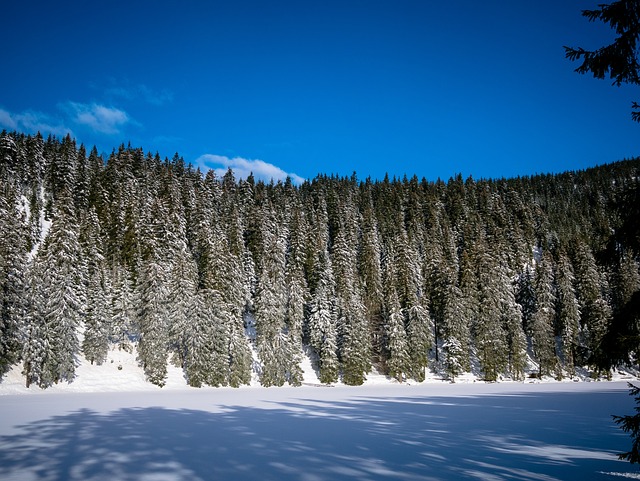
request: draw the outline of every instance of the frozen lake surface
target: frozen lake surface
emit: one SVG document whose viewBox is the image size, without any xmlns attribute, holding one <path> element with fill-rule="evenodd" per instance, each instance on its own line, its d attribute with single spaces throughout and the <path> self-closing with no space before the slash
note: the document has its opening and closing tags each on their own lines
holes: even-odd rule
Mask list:
<svg viewBox="0 0 640 481">
<path fill-rule="evenodd" d="M 190 481 L 213 480 L 299 481 L 384 480 L 613 480 L 637 476 L 638 467 L 616 459 L 616 453 L 630 448 L 630 439 L 612 423 L 611 414 L 632 414 L 634 405 L 624 382 L 582 382 L 578 383 L 541 383 L 374 385 L 359 387 L 244 388 L 163 390 L 140 392 L 41 392 L 0 395 L 0 478 L 4 480 L 90 481 L 97 480 Z"/>
</svg>

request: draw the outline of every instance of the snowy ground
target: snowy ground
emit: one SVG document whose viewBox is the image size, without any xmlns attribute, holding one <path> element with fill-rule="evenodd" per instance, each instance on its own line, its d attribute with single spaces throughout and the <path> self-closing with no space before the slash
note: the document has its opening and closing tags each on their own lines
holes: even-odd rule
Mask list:
<svg viewBox="0 0 640 481">
<path fill-rule="evenodd" d="M 45 390 L 19 388 L 9 377 L 0 387 L 0 480 L 95 481 L 99 480 L 186 481 L 223 480 L 287 481 L 406 480 L 520 480 L 539 481 L 572 480 L 616 480 L 623 476 L 639 479 L 638 468 L 616 459 L 615 453 L 629 449 L 630 439 L 613 424 L 610 415 L 633 413 L 633 401 L 622 382 L 512 383 L 487 384 L 473 381 L 451 384 L 434 382 L 411 386 L 376 382 L 360 387 L 319 387 L 311 384 L 298 388 L 187 388 L 172 372 L 167 388 L 160 389 L 124 376 L 118 392 L 102 392 L 97 378 Z M 114 362 L 103 366 L 103 378 L 115 377 L 128 369 Z"/>
</svg>

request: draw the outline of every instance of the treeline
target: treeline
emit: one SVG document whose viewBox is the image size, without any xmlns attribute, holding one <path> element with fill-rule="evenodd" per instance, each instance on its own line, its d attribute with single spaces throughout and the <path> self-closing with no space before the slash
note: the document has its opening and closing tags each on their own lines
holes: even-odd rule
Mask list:
<svg viewBox="0 0 640 481">
<path fill-rule="evenodd" d="M 44 387 L 74 378 L 79 354 L 94 364 L 105 362 L 109 348 L 134 348 L 149 381 L 163 386 L 169 361 L 182 368 L 189 385 L 236 386 L 248 383 L 255 370 L 264 386 L 302 383 L 302 352 L 311 353 L 323 383 L 361 384 L 374 366 L 394 378 L 423 380 L 429 367 L 453 379 L 478 364 L 486 380 L 523 379 L 529 356 L 535 362 L 537 375 L 574 376 L 576 367 L 588 367 L 601 374 L 618 364 L 637 364 L 640 230 L 640 160 L 628 160 L 578 172 L 492 180 L 454 178 L 432 182 L 417 177 L 377 181 L 322 175 L 297 187 L 290 181 L 266 184 L 251 177 L 238 181 L 230 170 L 222 178 L 187 165 L 177 153 L 171 160 L 123 145 L 106 159 L 71 139 L 3 132 L 0 136 L 0 374 L 21 362 L 26 383 Z"/>
</svg>

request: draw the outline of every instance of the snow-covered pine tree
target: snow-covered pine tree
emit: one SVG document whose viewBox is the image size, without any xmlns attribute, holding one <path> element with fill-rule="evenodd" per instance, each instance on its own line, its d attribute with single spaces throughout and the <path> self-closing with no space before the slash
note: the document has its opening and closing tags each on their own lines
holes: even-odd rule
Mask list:
<svg viewBox="0 0 640 481">
<path fill-rule="evenodd" d="M 306 236 L 308 232 L 308 226 L 301 205 L 297 204 L 292 213 L 289 233 L 290 237 L 285 272 L 285 281 L 287 292 L 287 300 L 285 321 L 291 348 L 295 357 L 290 369 L 288 382 L 292 385 L 298 385 L 302 383 L 303 373 L 300 365 L 302 352 L 302 346 L 303 324 L 306 304 L 309 297 L 309 293 L 304 271 L 306 263 Z"/>
<path fill-rule="evenodd" d="M 556 315 L 555 309 L 556 301 L 553 282 L 553 260 L 549 251 L 545 250 L 540 260 L 536 266 L 536 272 L 534 283 L 536 305 L 529 324 L 529 331 L 534 359 L 538 362 L 540 376 L 554 373 L 557 369 L 557 359 L 555 351 L 554 323 Z"/>
<path fill-rule="evenodd" d="M 557 290 L 557 300 L 555 308 L 557 328 L 560 334 L 562 346 L 562 359 L 564 367 L 570 377 L 574 376 L 576 363 L 582 360 L 577 356 L 580 348 L 580 309 L 576 294 L 574 273 L 572 263 L 563 249 L 558 251 L 555 271 L 555 275 Z"/>
<path fill-rule="evenodd" d="M 228 352 L 229 365 L 228 384 L 232 387 L 238 387 L 244 384 L 249 384 L 251 380 L 252 356 L 247 337 L 245 335 L 243 324 L 238 322 L 236 318 L 232 318 L 229 324 L 228 341 L 229 339 Z"/>
<path fill-rule="evenodd" d="M 195 263 L 186 249 L 186 244 L 184 248 L 174 254 L 174 259 L 168 282 L 168 315 L 169 343 L 172 354 L 172 362 L 176 365 L 184 368 L 187 351 L 186 339 L 189 326 L 192 321 L 189 316 L 190 304 L 196 294 L 197 284 L 197 271 Z"/>
<path fill-rule="evenodd" d="M 232 318 L 222 295 L 219 291 L 205 289 L 203 292 L 205 308 L 205 322 L 210 323 L 211 341 L 206 347 L 208 351 L 209 359 L 209 369 L 205 374 L 206 384 L 216 387 L 228 385 L 229 380 L 230 366 L 229 342 Z"/>
<path fill-rule="evenodd" d="M 403 226 L 403 220 L 400 216 L 397 221 L 398 229 L 393 241 L 394 264 L 396 288 L 403 315 L 405 319 L 407 347 L 410 360 L 407 375 L 421 382 L 425 379 L 425 374 L 428 362 L 429 351 L 433 344 L 433 326 L 431 317 L 428 311 L 428 301 L 423 290 L 424 282 L 421 270 L 420 245 L 420 239 L 410 239 Z M 414 236 L 420 237 L 415 232 L 419 228 L 413 225 Z M 414 221 L 417 214 L 414 212 Z"/>
<path fill-rule="evenodd" d="M 80 246 L 78 239 L 78 229 L 72 209 L 70 197 L 67 192 L 61 192 L 59 198 L 53 223 L 44 244 L 39 251 L 35 261 L 42 264 L 42 277 L 39 282 L 40 288 L 44 289 L 42 296 L 45 300 L 44 313 L 46 336 L 50 341 L 51 356 L 48 360 L 51 364 L 50 368 L 53 382 L 65 381 L 70 382 L 74 379 L 79 349 L 78 329 L 84 313 L 84 307 L 81 303 L 83 286 L 86 281 L 83 277 L 82 260 L 79 256 Z"/>
<path fill-rule="evenodd" d="M 502 293 L 501 302 L 501 307 L 502 321 L 506 335 L 506 339 L 508 350 L 507 368 L 513 379 L 518 380 L 524 379 L 526 365 L 527 347 L 527 341 L 523 328 L 522 313 L 520 305 L 516 301 L 516 284 L 512 280 L 516 277 L 508 265 L 508 256 L 504 254 L 500 258 L 500 263 L 501 269 L 495 274 L 499 277 L 500 289 Z"/>
<path fill-rule="evenodd" d="M 382 305 L 383 295 L 380 238 L 371 195 L 371 183 L 365 183 L 365 190 L 362 194 L 362 213 L 360 225 L 360 233 L 358 253 L 358 269 L 362 287 L 362 297 L 365 309 L 367 322 L 369 326 L 369 332 L 372 355 L 378 358 L 382 356 L 383 323 L 382 312 Z"/>
<path fill-rule="evenodd" d="M 168 313 L 168 274 L 169 266 L 167 260 L 160 258 L 166 233 L 164 222 L 167 216 L 166 210 L 160 199 L 154 199 L 150 204 L 142 240 L 142 257 L 137 280 L 136 292 L 137 308 L 137 324 L 139 328 L 138 357 L 147 378 L 151 382 L 159 386 L 164 386 L 167 374 L 167 367 L 169 336 Z"/>
<path fill-rule="evenodd" d="M 442 202 L 438 200 L 432 200 L 428 205 L 427 219 L 429 223 L 425 235 L 424 259 L 422 267 L 423 271 L 423 290 L 430 301 L 429 306 L 433 324 L 433 343 L 436 363 L 440 361 L 439 345 L 446 330 L 444 314 L 449 286 L 458 282 L 457 275 L 458 268 L 457 255 L 457 250 L 453 244 L 449 230 L 443 217 L 443 209 Z"/>
<path fill-rule="evenodd" d="M 339 376 L 339 364 L 337 354 L 337 329 L 336 308 L 334 304 L 335 294 L 335 281 L 330 257 L 326 249 L 319 251 L 314 263 L 314 286 L 309 305 L 307 327 L 309 334 L 310 345 L 315 351 L 318 357 L 319 377 L 320 381 L 327 384 L 337 381 Z"/>
<path fill-rule="evenodd" d="M 508 362 L 509 349 L 506 332 L 502 317 L 502 299 L 504 286 L 501 282 L 501 276 L 497 274 L 501 268 L 499 263 L 495 257 L 497 253 L 490 253 L 486 242 L 482 238 L 476 245 L 478 300 L 478 308 L 476 320 L 474 327 L 474 339 L 478 356 L 486 381 L 496 381 L 501 373 L 505 372 Z"/>
<path fill-rule="evenodd" d="M 24 276 L 26 265 L 27 228 L 18 209 L 18 201 L 15 190 L 11 186 L 0 181 L 0 379 L 20 357 L 21 345 L 20 333 L 25 309 L 25 281 Z"/>
<path fill-rule="evenodd" d="M 405 319 L 396 289 L 397 274 L 395 269 L 396 259 L 395 252 L 391 246 L 387 246 L 383 259 L 383 284 L 385 289 L 384 296 L 385 300 L 383 313 L 384 317 L 384 342 L 386 357 L 386 366 L 388 374 L 399 382 L 403 382 L 407 373 L 411 370 L 411 362 L 405 324 Z"/>
<path fill-rule="evenodd" d="M 229 383 L 233 386 L 250 382 L 251 366 L 249 341 L 244 334 L 244 321 L 243 316 L 250 301 L 250 289 L 243 263 L 246 251 L 238 254 L 231 251 L 231 245 L 221 223 L 212 217 L 208 218 L 207 212 L 202 212 L 199 230 L 199 248 L 200 256 L 199 275 L 201 284 L 209 294 L 215 307 L 217 319 L 215 327 L 217 346 L 225 346 L 226 353 L 215 358 L 219 360 L 226 360 L 227 365 L 220 369 L 225 373 L 225 379 L 217 378 L 212 381 L 221 384 Z M 240 239 L 235 239 L 233 248 L 236 253 L 243 248 Z M 228 219 L 229 222 L 241 222 L 238 220 Z"/>
<path fill-rule="evenodd" d="M 82 223 L 80 236 L 84 260 L 83 264 L 87 277 L 85 304 L 84 337 L 82 343 L 82 350 L 86 359 L 99 365 L 103 363 L 106 358 L 108 349 L 111 317 L 111 288 L 106 272 L 105 261 L 100 244 L 100 225 L 96 210 L 92 207 L 87 213 Z"/>
<path fill-rule="evenodd" d="M 621 253 L 619 264 L 615 278 L 615 285 L 614 294 L 616 309 L 620 310 L 630 301 L 633 296 L 640 288 L 640 271 L 639 264 L 634 255 L 633 251 L 629 249 L 627 252 Z"/>
<path fill-rule="evenodd" d="M 256 326 L 256 334 L 258 355 L 262 366 L 260 381 L 263 386 L 282 386 L 287 380 L 287 375 L 292 361 L 288 347 L 287 335 L 285 322 L 287 302 L 287 294 L 285 282 L 286 242 L 288 235 L 287 229 L 276 220 L 273 206 L 268 204 L 263 208 L 264 214 L 261 239 L 263 241 L 260 270 L 254 303 Z"/>
<path fill-rule="evenodd" d="M 24 321 L 24 342 L 22 351 L 23 369 L 27 388 L 34 383 L 43 389 L 52 385 L 56 380 L 54 357 L 52 337 L 56 335 L 48 329 L 45 314 L 45 290 L 42 284 L 43 265 L 35 259 L 32 263 L 27 273 L 26 294 L 26 313 Z"/>
<path fill-rule="evenodd" d="M 388 288 L 387 301 L 385 311 L 386 349 L 388 353 L 387 368 L 388 374 L 399 382 L 403 382 L 406 374 L 411 368 L 408 347 L 407 335 L 404 325 L 404 316 L 401 310 L 399 301 L 394 287 Z"/>
<path fill-rule="evenodd" d="M 82 350 L 86 359 L 93 363 L 100 365 L 106 360 L 109 345 L 110 323 L 112 317 L 111 310 L 110 288 L 104 266 L 101 262 L 90 274 L 87 296 L 87 301 L 84 336 L 82 344 Z"/>
<path fill-rule="evenodd" d="M 134 289 L 129 278 L 130 274 L 125 268 L 116 265 L 112 272 L 112 279 L 111 284 L 113 293 L 111 297 L 112 303 L 111 309 L 110 334 L 111 341 L 117 344 L 118 349 L 130 352 L 132 348 L 131 344 L 131 340 L 138 331 L 134 325 L 136 318 L 136 302 Z"/>
<path fill-rule="evenodd" d="M 207 383 L 209 374 L 213 368 L 211 348 L 214 342 L 214 328 L 213 321 L 210 317 L 207 295 L 206 290 L 200 290 L 188 299 L 188 317 L 190 321 L 187 329 L 184 334 L 185 339 L 184 352 L 184 366 L 185 376 L 189 385 L 193 387 L 199 387 Z"/>
<path fill-rule="evenodd" d="M 366 374 L 370 369 L 370 342 L 369 327 L 364 314 L 364 304 L 361 297 L 357 275 L 357 221 L 354 206 L 343 198 L 344 205 L 340 209 L 342 213 L 339 230 L 335 238 L 332 248 L 332 262 L 335 277 L 337 304 L 337 325 L 339 358 L 341 363 L 342 378 L 346 385 L 360 385 L 364 382 Z"/>
<path fill-rule="evenodd" d="M 601 351 L 601 342 L 609 327 L 612 315 L 610 306 L 604 294 L 606 279 L 600 273 L 591 249 L 583 242 L 579 242 L 576 247 L 574 264 L 578 298 L 580 305 L 581 320 L 586 336 L 586 343 L 589 353 L 588 363 L 595 365 L 598 358 L 604 355 Z"/>
<path fill-rule="evenodd" d="M 152 383 L 162 387 L 165 383 L 167 374 L 168 342 L 169 342 L 166 274 L 166 268 L 159 259 L 151 257 L 144 262 L 140 272 L 137 289 L 139 302 L 137 316 L 137 321 L 140 331 L 140 336 L 138 344 L 138 357 L 147 378 Z"/>
<path fill-rule="evenodd" d="M 433 344 L 432 323 L 427 306 L 423 305 L 426 298 L 422 297 L 407 309 L 406 313 L 407 321 L 407 326 L 408 348 L 410 360 L 410 368 L 408 375 L 420 383 L 425 380 L 426 371 L 428 363 L 429 351 Z"/>
<path fill-rule="evenodd" d="M 455 284 L 451 283 L 448 287 L 445 299 L 442 321 L 442 348 L 444 357 L 443 361 L 446 374 L 452 382 L 461 374 L 470 370 L 469 354 L 470 354 L 470 319 L 465 316 L 464 298 L 462 292 Z"/>
</svg>

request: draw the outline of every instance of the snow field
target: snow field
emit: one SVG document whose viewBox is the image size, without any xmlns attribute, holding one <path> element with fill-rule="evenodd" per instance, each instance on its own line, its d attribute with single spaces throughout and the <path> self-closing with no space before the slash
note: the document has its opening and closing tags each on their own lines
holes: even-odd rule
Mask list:
<svg viewBox="0 0 640 481">
<path fill-rule="evenodd" d="M 49 480 L 56 481 L 136 480 L 153 481 L 252 480 L 302 481 L 391 480 L 535 480 L 540 481 L 616 479 L 620 476 L 640 478 L 636 467 L 616 459 L 616 453 L 630 448 L 630 439 L 615 426 L 609 415 L 631 413 L 634 405 L 624 382 L 540 383 L 476 383 L 375 384 L 360 386 L 262 388 L 258 387 L 184 389 L 168 388 L 133 392 L 75 392 L 50 389 L 34 395 L 5 395 L 0 398 L 0 479 L 11 481 Z"/>
</svg>

